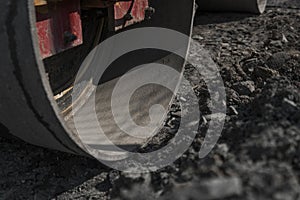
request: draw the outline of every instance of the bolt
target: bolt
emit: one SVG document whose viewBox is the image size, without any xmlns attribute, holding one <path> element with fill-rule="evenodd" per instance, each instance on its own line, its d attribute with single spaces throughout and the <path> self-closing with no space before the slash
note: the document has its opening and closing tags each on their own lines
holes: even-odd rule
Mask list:
<svg viewBox="0 0 300 200">
<path fill-rule="evenodd" d="M 144 13 L 145 11 L 145 18 L 146 20 L 150 20 L 154 14 L 155 12 L 155 8 L 151 7 L 147 7 L 147 9 L 146 7 Z"/>
<path fill-rule="evenodd" d="M 65 44 L 68 44 L 74 42 L 77 38 L 78 37 L 74 34 L 68 31 L 67 30 L 64 34 L 64 40 Z"/>
</svg>

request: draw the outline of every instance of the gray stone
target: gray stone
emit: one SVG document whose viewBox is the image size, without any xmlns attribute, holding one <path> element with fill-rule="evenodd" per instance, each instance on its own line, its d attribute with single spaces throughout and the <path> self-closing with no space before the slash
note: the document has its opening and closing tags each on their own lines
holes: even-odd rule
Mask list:
<svg viewBox="0 0 300 200">
<path fill-rule="evenodd" d="M 255 85 L 253 81 L 242 81 L 244 82 L 239 82 L 234 84 L 233 87 L 240 95 L 248 95 L 252 94 L 255 90 Z"/>
</svg>

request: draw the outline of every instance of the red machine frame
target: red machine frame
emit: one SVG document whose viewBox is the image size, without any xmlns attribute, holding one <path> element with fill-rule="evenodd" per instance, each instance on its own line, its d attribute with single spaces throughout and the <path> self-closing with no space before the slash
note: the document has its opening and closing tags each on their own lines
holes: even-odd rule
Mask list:
<svg viewBox="0 0 300 200">
<path fill-rule="evenodd" d="M 82 2 L 79 0 L 49 0 L 44 4 L 40 4 L 36 6 L 36 24 L 40 50 L 42 58 L 46 58 L 79 45 L 83 43 L 81 16 L 81 12 L 82 6 L 86 8 L 88 7 L 93 8 L 107 8 L 112 7 L 114 11 L 114 16 L 109 16 L 114 18 L 114 26 L 116 31 L 135 23 L 143 21 L 145 18 L 145 12 L 149 5 L 148 0 L 126 0 L 122 1 L 108 0 L 83 0 Z"/>
</svg>

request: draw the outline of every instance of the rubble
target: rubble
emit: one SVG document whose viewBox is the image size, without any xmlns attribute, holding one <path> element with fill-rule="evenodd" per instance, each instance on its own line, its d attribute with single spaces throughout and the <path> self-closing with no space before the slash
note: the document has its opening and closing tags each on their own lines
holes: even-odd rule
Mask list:
<svg viewBox="0 0 300 200">
<path fill-rule="evenodd" d="M 286 200 L 299 198 L 300 194 L 299 182 L 300 164 L 300 59 L 300 10 L 291 7 L 300 7 L 298 0 L 289 0 L 281 1 L 271 0 L 272 5 L 277 5 L 277 7 L 268 8 L 266 13 L 260 16 L 240 14 L 197 13 L 194 27 L 193 38 L 209 51 L 213 59 L 218 66 L 226 88 L 228 112 L 224 129 L 218 143 L 207 157 L 200 159 L 198 155 L 205 136 L 208 124 L 212 117 L 224 117 L 220 115 L 215 116 L 210 113 L 208 108 L 209 96 L 200 76 L 192 78 L 196 94 L 198 95 L 201 111 L 199 132 L 192 145 L 175 163 L 148 176 L 137 174 L 124 174 L 108 168 L 97 161 L 81 157 L 48 150 L 32 146 L 14 138 L 0 138 L 0 199 L 152 199 L 209 199 L 236 199 L 250 200 L 254 199 L 273 200 Z M 152 151 L 166 144 L 176 133 L 181 114 L 179 104 L 174 104 L 166 122 L 169 126 L 160 133 L 144 151 Z M 190 66 L 186 71 L 185 75 L 196 76 Z M 4 128 L 0 128 L 2 132 L 8 132 Z M 288 2 L 294 2 L 293 6 Z"/>
</svg>

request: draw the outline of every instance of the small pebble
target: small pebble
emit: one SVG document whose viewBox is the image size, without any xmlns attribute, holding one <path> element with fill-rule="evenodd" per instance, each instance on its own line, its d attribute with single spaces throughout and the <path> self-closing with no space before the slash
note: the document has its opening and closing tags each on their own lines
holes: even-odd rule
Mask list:
<svg viewBox="0 0 300 200">
<path fill-rule="evenodd" d="M 230 113 L 234 115 L 238 115 L 239 114 L 235 107 L 231 106 L 229 106 Z"/>
</svg>

